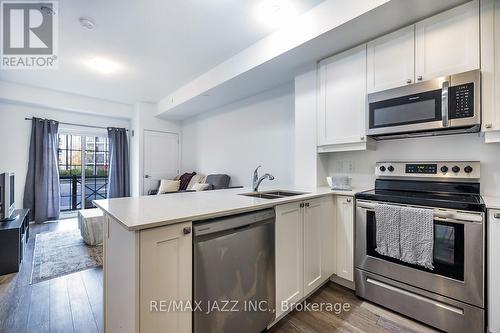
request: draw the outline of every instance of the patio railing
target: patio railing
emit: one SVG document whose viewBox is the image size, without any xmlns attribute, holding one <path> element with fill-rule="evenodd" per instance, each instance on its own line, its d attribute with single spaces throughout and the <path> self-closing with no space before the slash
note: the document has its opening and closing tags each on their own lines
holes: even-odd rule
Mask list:
<svg viewBox="0 0 500 333">
<path fill-rule="evenodd" d="M 85 186 L 82 185 L 82 177 L 78 175 L 72 175 L 70 176 L 60 176 L 60 183 L 61 211 L 69 211 L 83 209 L 82 200 L 82 196 L 84 195 L 85 208 L 93 208 L 92 200 L 101 199 L 107 199 L 107 192 L 108 176 L 85 176 Z M 82 188 L 84 189 L 84 193 L 82 193 Z"/>
</svg>

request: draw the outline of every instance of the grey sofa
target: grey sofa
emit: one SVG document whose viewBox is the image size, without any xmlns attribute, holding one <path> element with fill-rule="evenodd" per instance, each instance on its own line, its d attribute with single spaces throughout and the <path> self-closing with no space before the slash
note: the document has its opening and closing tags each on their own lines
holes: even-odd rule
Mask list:
<svg viewBox="0 0 500 333">
<path fill-rule="evenodd" d="M 243 186 L 229 187 L 229 185 L 231 178 L 229 175 L 225 174 L 212 174 L 207 176 L 205 182 L 211 185 L 208 189 L 209 190 L 214 190 L 232 188 L 240 188 Z M 180 190 L 180 191 L 164 193 L 166 194 L 173 193 L 190 192 L 194 192 L 194 190 Z M 155 195 L 158 193 L 158 189 L 154 190 L 150 190 L 147 195 Z"/>
</svg>

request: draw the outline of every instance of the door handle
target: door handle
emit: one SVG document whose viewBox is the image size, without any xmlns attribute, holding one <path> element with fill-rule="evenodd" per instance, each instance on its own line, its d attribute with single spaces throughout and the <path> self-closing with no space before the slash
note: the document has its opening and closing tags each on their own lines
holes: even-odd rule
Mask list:
<svg viewBox="0 0 500 333">
<path fill-rule="evenodd" d="M 444 81 L 442 84 L 442 106 L 441 104 L 442 110 L 442 123 L 443 127 L 448 127 L 449 125 L 448 107 L 449 91 L 449 81 Z"/>
<path fill-rule="evenodd" d="M 146 179 L 151 177 L 149 176 L 151 175 L 145 175 L 144 178 L 146 178 Z"/>
<path fill-rule="evenodd" d="M 494 213 L 494 215 L 493 215 L 495 219 L 500 219 L 500 213 Z"/>
<path fill-rule="evenodd" d="M 190 234 L 191 232 L 191 227 L 186 227 L 184 228 L 183 229 L 183 234 L 186 235 Z"/>
</svg>

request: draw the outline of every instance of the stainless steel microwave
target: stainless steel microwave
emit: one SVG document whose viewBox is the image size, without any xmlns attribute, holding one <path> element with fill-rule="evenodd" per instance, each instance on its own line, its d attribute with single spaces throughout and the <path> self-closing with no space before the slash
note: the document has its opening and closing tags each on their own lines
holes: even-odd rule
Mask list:
<svg viewBox="0 0 500 333">
<path fill-rule="evenodd" d="M 367 120 L 367 135 L 378 140 L 385 139 L 452 134 L 468 132 L 479 132 L 481 124 L 480 81 L 480 70 L 475 70 L 448 76 L 374 93 L 368 95 Z"/>
</svg>

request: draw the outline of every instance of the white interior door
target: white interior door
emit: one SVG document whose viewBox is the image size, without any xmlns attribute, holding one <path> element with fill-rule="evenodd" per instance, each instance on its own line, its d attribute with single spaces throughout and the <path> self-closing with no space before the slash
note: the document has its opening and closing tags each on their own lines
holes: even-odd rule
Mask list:
<svg viewBox="0 0 500 333">
<path fill-rule="evenodd" d="M 160 179 L 173 179 L 179 172 L 179 134 L 173 133 L 145 130 L 144 133 L 144 155 L 143 160 L 144 194 L 147 194 L 150 189 L 157 189 Z"/>
</svg>

